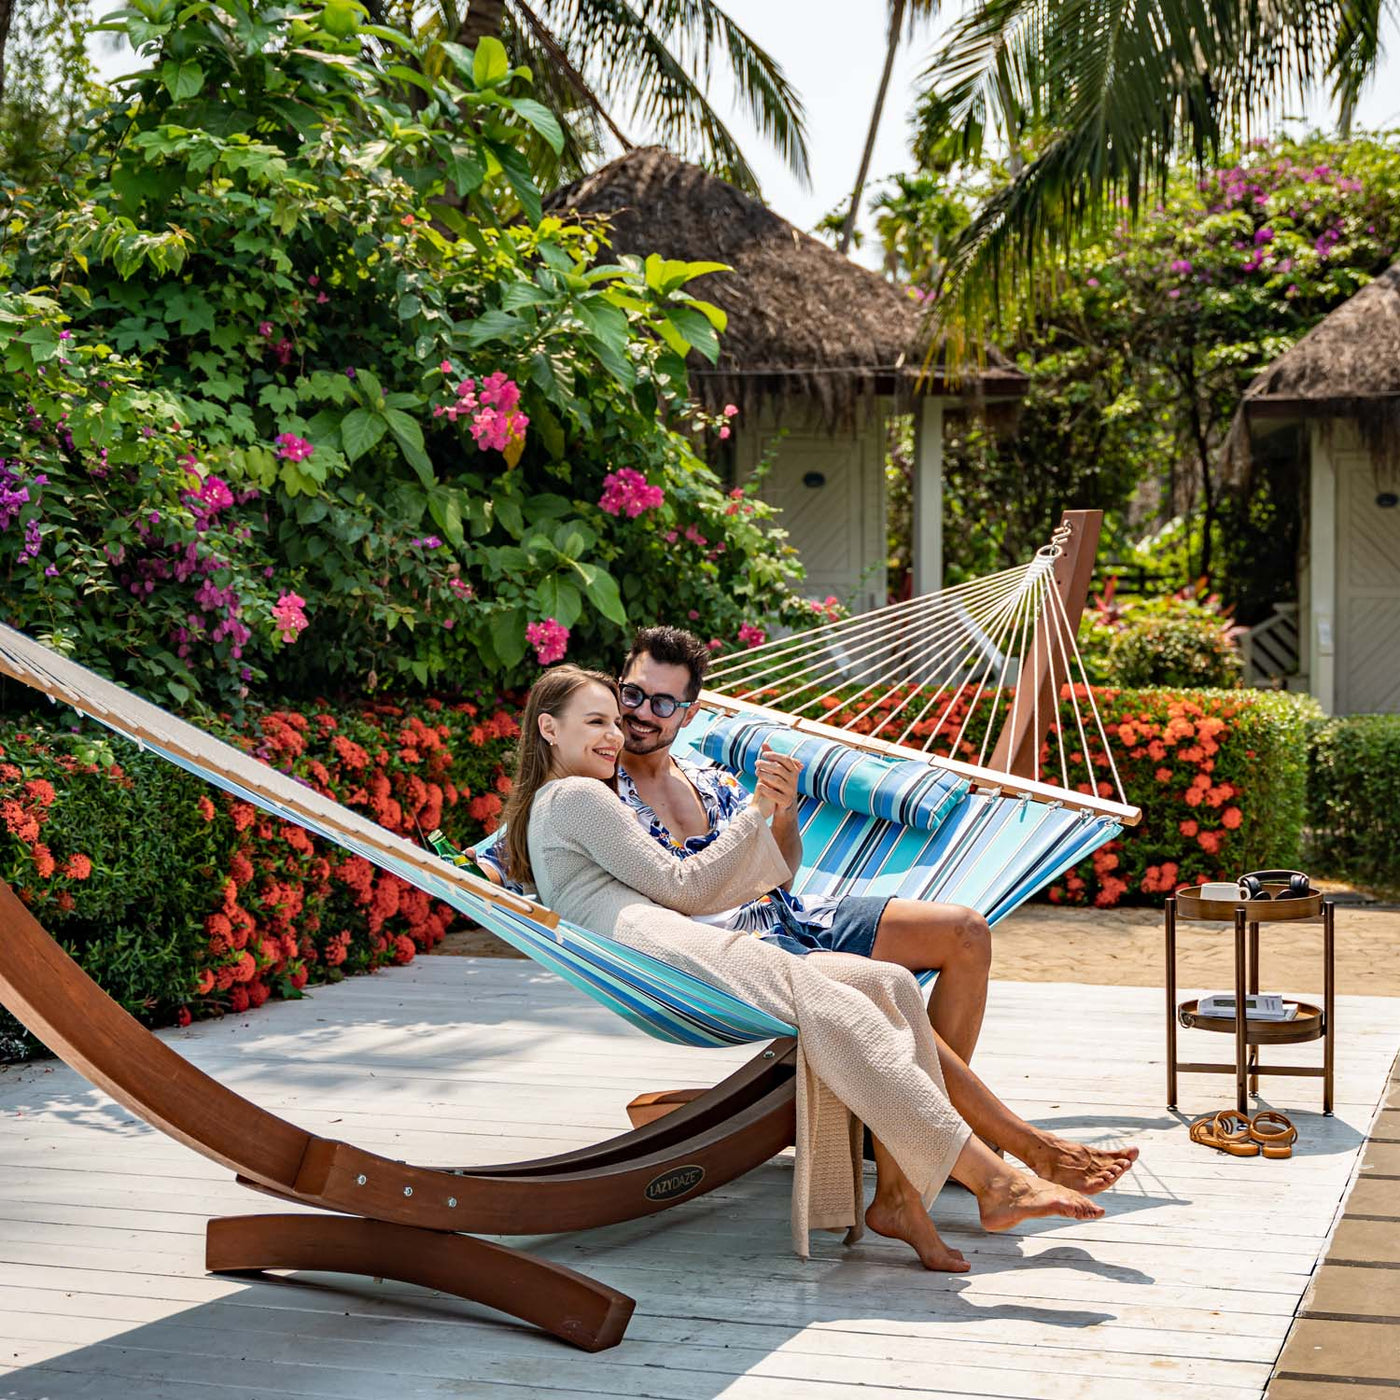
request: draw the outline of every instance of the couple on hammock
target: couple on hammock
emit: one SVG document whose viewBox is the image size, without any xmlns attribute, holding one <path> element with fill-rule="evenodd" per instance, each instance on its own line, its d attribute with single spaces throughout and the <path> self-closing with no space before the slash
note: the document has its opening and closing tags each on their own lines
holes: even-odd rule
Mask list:
<svg viewBox="0 0 1400 1400">
<path fill-rule="evenodd" d="M 1011 1112 L 967 1067 L 984 1017 L 991 941 L 985 919 L 963 906 L 871 897 L 801 900 L 786 889 L 801 862 L 796 760 L 766 750 L 752 798 L 725 768 L 672 758 L 670 750 L 702 687 L 709 652 L 703 642 L 679 628 L 655 627 L 639 632 L 617 681 L 567 664 L 550 669 L 534 684 L 522 719 L 519 757 L 502 840 L 473 854 L 492 879 L 517 888 L 535 886 L 543 902 L 566 918 L 724 987 L 799 1029 L 797 1154 L 793 1198 L 793 1246 L 805 1257 L 811 1228 L 869 1229 L 910 1243 L 926 1268 L 962 1272 L 970 1264 L 941 1239 L 926 1209 L 950 1175 L 975 1194 L 984 1228 L 1000 1231 L 1034 1215 L 1092 1219 L 1104 1213 L 1089 1197 L 1113 1185 L 1137 1159 L 1137 1149 L 1098 1150 L 1042 1132 Z M 873 1203 L 863 1208 L 862 1123 L 871 1131 L 878 1178 Z M 939 974 L 927 1008 L 914 972 L 933 969 Z M 994 1143 L 1026 1164 L 1027 1172 L 1012 1167 L 986 1144 Z"/>
</svg>

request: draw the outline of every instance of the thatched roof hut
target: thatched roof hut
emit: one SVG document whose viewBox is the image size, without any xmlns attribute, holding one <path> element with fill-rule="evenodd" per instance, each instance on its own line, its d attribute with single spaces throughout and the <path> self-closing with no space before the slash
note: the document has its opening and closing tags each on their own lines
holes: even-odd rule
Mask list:
<svg viewBox="0 0 1400 1400">
<path fill-rule="evenodd" d="M 657 147 L 636 149 L 550 196 L 549 209 L 608 218 L 614 252 L 727 263 L 732 270 L 699 278 L 692 289 L 729 315 L 717 367 L 692 354 L 693 384 L 712 407 L 731 400 L 749 407 L 790 398 L 815 400 L 829 422 L 848 421 L 861 401 L 892 397 L 906 406 L 916 394 L 955 395 L 964 400 L 1017 399 L 1025 393 L 1026 377 L 999 357 L 953 381 L 939 369 L 920 375 L 931 340 L 927 320 L 914 300 L 875 273 L 847 259 L 727 183 Z"/>
<path fill-rule="evenodd" d="M 1250 419 L 1273 418 L 1354 419 L 1362 440 L 1375 457 L 1377 469 L 1393 473 L 1400 468 L 1400 265 L 1396 263 L 1324 319 L 1253 381 L 1243 398 L 1243 413 Z"/>
<path fill-rule="evenodd" d="M 1247 390 L 1231 441 L 1266 458 L 1265 488 L 1281 508 L 1278 530 L 1303 527 L 1295 560 L 1297 604 L 1286 602 L 1250 633 L 1251 652 L 1256 633 L 1265 649 L 1297 634 L 1297 667 L 1276 669 L 1290 688 L 1306 686 L 1329 712 L 1400 712 L 1400 521 L 1400 267 L 1397 263 L 1339 307 L 1257 377 Z M 1291 504 L 1285 495 L 1289 481 L 1297 493 Z"/>
</svg>

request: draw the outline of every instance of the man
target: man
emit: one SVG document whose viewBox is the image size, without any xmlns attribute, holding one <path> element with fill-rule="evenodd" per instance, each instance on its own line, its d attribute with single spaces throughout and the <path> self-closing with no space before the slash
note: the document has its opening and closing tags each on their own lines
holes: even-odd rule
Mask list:
<svg viewBox="0 0 1400 1400">
<path fill-rule="evenodd" d="M 964 906 L 875 897 L 804 899 L 777 888 L 757 900 L 699 921 L 752 932 L 795 953 L 819 950 L 844 951 L 895 963 L 915 971 L 937 970 L 939 974 L 929 1004 L 929 1022 L 956 1056 L 968 1062 L 977 1042 L 985 1010 L 990 959 L 990 934 L 983 916 Z M 637 634 L 621 672 L 623 749 L 618 772 L 618 792 L 650 834 L 682 860 L 710 843 L 747 804 L 750 795 L 732 772 L 705 759 L 677 758 L 670 751 L 681 730 L 692 718 L 711 654 L 705 644 L 684 629 L 663 626 L 644 629 Z M 797 823 L 799 763 L 767 749 L 757 765 L 757 776 L 786 799 L 772 822 L 772 831 L 791 869 L 801 864 L 802 842 Z M 473 856 L 491 878 L 505 884 L 503 857 L 494 845 L 478 849 Z"/>
</svg>

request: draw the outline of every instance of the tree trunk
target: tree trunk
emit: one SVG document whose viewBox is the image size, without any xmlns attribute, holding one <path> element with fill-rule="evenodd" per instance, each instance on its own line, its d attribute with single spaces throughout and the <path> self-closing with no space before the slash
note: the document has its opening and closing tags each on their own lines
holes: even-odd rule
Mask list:
<svg viewBox="0 0 1400 1400">
<path fill-rule="evenodd" d="M 1199 466 L 1203 501 L 1203 523 L 1200 573 L 1208 588 L 1211 580 L 1212 558 L 1212 537 L 1216 514 L 1216 497 L 1210 467 L 1210 446 L 1196 379 L 1194 363 L 1189 358 L 1183 362 L 1182 382 L 1187 392 L 1192 440 Z"/>
<path fill-rule="evenodd" d="M 13 0 L 0 0 L 0 101 L 4 98 L 6 73 L 5 66 L 5 53 L 13 16 Z"/>
<path fill-rule="evenodd" d="M 474 49 L 481 38 L 488 36 L 499 37 L 504 29 L 506 10 L 505 0 L 470 0 L 463 18 L 457 36 L 457 42 L 467 47 Z M 0 0 L 1 5 L 7 0 Z"/>
<path fill-rule="evenodd" d="M 851 200 L 836 250 L 843 255 L 847 253 L 854 233 L 860 200 L 867 177 L 884 105 L 893 64 L 899 44 L 905 9 L 906 0 L 892 0 L 887 48 L 884 66 L 871 117 L 864 148 Z"/>
</svg>

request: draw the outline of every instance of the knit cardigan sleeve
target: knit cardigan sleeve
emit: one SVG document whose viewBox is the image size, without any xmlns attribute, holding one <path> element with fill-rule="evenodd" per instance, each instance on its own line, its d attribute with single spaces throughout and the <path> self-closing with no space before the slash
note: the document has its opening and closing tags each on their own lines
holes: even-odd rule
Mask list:
<svg viewBox="0 0 1400 1400">
<path fill-rule="evenodd" d="M 751 803 L 704 850 L 681 859 L 664 851 L 654 838 L 642 830 L 632 813 L 605 785 L 593 779 L 572 776 L 548 784 L 552 804 L 549 814 L 556 839 L 591 859 L 611 876 L 654 902 L 688 916 L 717 912 L 765 894 L 789 878 L 789 869 L 765 820 Z"/>
</svg>

